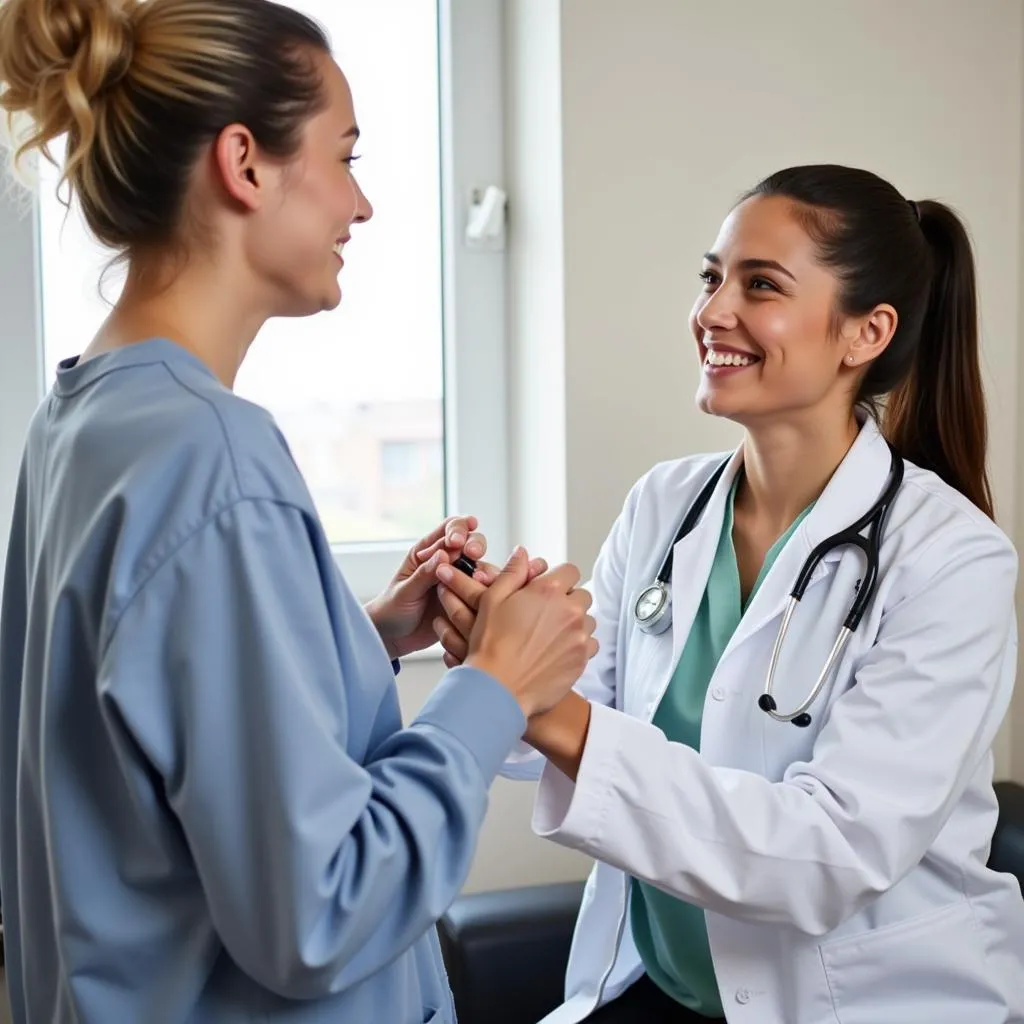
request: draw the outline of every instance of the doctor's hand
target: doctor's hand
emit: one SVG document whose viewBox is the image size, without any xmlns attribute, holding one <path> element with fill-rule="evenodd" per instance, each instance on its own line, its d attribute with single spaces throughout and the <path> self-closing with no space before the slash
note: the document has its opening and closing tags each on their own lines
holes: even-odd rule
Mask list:
<svg viewBox="0 0 1024 1024">
<path fill-rule="evenodd" d="M 366 610 L 377 629 L 391 658 L 395 659 L 433 645 L 436 640 L 433 622 L 446 614 L 438 599 L 436 570 L 440 566 L 449 564 L 464 553 L 475 561 L 481 559 L 486 552 L 486 537 L 477 531 L 478 521 L 475 516 L 456 516 L 448 518 L 411 548 L 386 590 L 366 606 Z M 492 567 L 482 565 L 475 575 L 480 586 L 489 583 L 499 572 Z"/>
<path fill-rule="evenodd" d="M 483 670 L 503 684 L 514 696 L 527 718 L 552 708 L 565 696 L 597 651 L 594 619 L 588 614 L 592 599 L 588 591 L 576 589 L 581 577 L 578 568 L 568 563 L 530 579 L 531 565 L 525 551 L 518 547 L 496 580 L 487 587 L 458 573 L 440 572 L 440 578 L 448 577 L 441 596 L 445 601 L 452 591 L 467 608 L 476 607 L 476 616 L 468 638 L 466 664 Z"/>
<path fill-rule="evenodd" d="M 452 668 L 464 662 L 469 650 L 469 640 L 477 618 L 480 600 L 487 588 L 499 575 L 501 570 L 489 563 L 479 561 L 476 571 L 471 579 L 447 565 L 440 565 L 437 570 L 438 583 L 437 594 L 443 614 L 435 618 L 433 626 L 436 637 L 445 651 L 443 659 L 447 667 Z M 529 559 L 524 585 L 549 570 L 547 562 L 542 558 Z"/>
</svg>

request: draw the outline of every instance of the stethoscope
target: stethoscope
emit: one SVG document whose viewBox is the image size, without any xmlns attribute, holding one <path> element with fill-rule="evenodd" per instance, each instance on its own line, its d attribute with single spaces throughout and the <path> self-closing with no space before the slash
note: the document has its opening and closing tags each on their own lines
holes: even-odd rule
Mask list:
<svg viewBox="0 0 1024 1024">
<path fill-rule="evenodd" d="M 847 528 L 821 541 L 812 551 L 804 563 L 789 597 L 771 654 L 764 688 L 757 705 L 775 720 L 805 727 L 811 724 L 809 709 L 820 693 L 834 667 L 842 656 L 851 635 L 856 630 L 877 586 L 881 537 L 884 524 L 904 475 L 903 460 L 890 443 L 891 466 L 887 485 L 878 499 L 864 515 Z M 858 547 L 866 558 L 866 568 L 849 613 L 814 686 L 805 700 L 791 713 L 779 713 L 773 694 L 775 673 L 781 650 L 794 610 L 801 599 L 817 566 L 829 552 L 844 546 Z M 671 599 L 670 586 L 675 546 L 695 528 L 729 460 L 725 460 L 715 471 L 703 487 L 686 514 L 669 547 L 655 581 L 640 592 L 634 603 L 634 619 L 641 630 L 652 635 L 660 635 L 671 625 Z"/>
</svg>

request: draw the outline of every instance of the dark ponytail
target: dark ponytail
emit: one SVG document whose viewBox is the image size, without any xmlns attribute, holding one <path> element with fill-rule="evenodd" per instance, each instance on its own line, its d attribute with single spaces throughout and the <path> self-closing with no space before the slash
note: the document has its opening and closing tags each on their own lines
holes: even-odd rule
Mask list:
<svg viewBox="0 0 1024 1024">
<path fill-rule="evenodd" d="M 993 501 L 986 471 L 987 421 L 980 367 L 977 298 L 973 255 L 965 228 L 955 213 L 940 202 L 924 201 L 918 204 L 921 229 L 932 251 L 933 265 L 931 287 L 918 346 L 908 377 L 889 395 L 883 419 L 884 432 L 906 459 L 931 470 L 962 493 L 989 516 L 993 517 Z"/>
<path fill-rule="evenodd" d="M 867 171 L 831 165 L 788 168 L 767 178 L 745 196 L 782 196 L 798 203 L 801 221 L 815 243 L 822 263 L 835 271 L 840 281 L 839 315 L 863 315 L 881 303 L 890 303 L 898 313 L 898 326 L 888 347 L 870 366 L 863 379 L 856 401 L 875 412 L 880 398 L 885 404 L 880 417 L 882 430 L 905 459 L 934 472 L 992 518 L 993 502 L 986 470 L 987 421 L 981 380 L 977 299 L 974 264 L 970 242 L 961 220 L 949 207 L 935 201 L 909 202 L 889 183 Z"/>
</svg>

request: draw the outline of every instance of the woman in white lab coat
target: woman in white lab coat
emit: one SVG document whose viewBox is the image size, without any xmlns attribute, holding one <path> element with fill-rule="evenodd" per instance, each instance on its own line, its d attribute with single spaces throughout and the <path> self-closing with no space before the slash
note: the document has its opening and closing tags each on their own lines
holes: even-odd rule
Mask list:
<svg viewBox="0 0 1024 1024">
<path fill-rule="evenodd" d="M 1009 704 L 1016 671 L 1015 550 L 992 521 L 973 262 L 969 241 L 957 216 L 940 202 L 911 202 L 868 171 L 819 165 L 785 170 L 763 181 L 730 213 L 704 262 L 691 324 L 703 370 L 696 400 L 704 411 L 741 423 L 746 435 L 736 452 L 683 458 L 655 466 L 634 485 L 596 563 L 592 582 L 601 651 L 562 705 L 531 721 L 522 752 L 506 774 L 540 780 L 533 824 L 536 833 L 596 858 L 580 911 L 562 1004 L 549 1023 L 727 1019 L 730 1024 L 999 1024 L 1024 1020 L 1024 902 L 1015 880 L 985 867 L 996 816 L 991 745 Z M 801 727 L 773 717 L 758 703 L 789 594 L 812 549 L 871 510 L 901 467 L 904 474 L 884 523 L 876 586 L 862 618 Z M 814 570 L 781 647 L 769 709 L 795 710 L 812 689 L 858 593 L 871 582 L 860 550 L 832 549 Z M 647 633 L 637 625 L 636 603 L 673 547 L 670 630 Z M 480 584 L 455 579 L 443 599 L 458 630 L 438 624 L 451 661 L 461 658 Z M 722 462 L 726 465 L 692 531 L 675 542 L 681 520 Z"/>
</svg>

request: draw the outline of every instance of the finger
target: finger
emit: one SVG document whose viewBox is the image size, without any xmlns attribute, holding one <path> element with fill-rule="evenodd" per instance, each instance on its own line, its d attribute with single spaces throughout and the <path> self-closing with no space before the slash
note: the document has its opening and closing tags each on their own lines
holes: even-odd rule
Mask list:
<svg viewBox="0 0 1024 1024">
<path fill-rule="evenodd" d="M 594 617 L 590 615 L 586 615 L 584 618 L 583 626 L 585 633 L 591 636 L 595 633 L 597 623 Z"/>
<path fill-rule="evenodd" d="M 588 660 L 592 659 L 600 650 L 600 645 L 596 638 L 591 637 L 588 642 L 587 648 Z"/>
<path fill-rule="evenodd" d="M 425 561 L 433 552 L 445 546 L 453 524 L 457 523 L 462 524 L 459 528 L 464 533 L 477 529 L 478 521 L 475 516 L 449 516 L 412 546 L 420 561 Z"/>
<path fill-rule="evenodd" d="M 459 528 L 452 534 L 447 534 L 437 539 L 430 545 L 416 550 L 416 559 L 422 563 L 438 550 L 444 550 L 454 557 L 463 552 L 469 557 L 475 560 L 482 558 L 487 552 L 487 541 L 484 534 L 474 531 L 463 534 Z M 456 542 L 454 537 L 463 537 L 464 541 Z"/>
<path fill-rule="evenodd" d="M 426 559 L 443 544 L 449 521 L 447 518 L 426 535 L 418 540 L 413 546 L 413 550 L 421 561 Z"/>
<path fill-rule="evenodd" d="M 553 587 L 557 588 L 559 592 L 568 593 L 578 586 L 581 576 L 579 569 L 571 563 L 564 563 L 549 571 L 541 576 L 537 577 L 537 582 L 543 581 Z"/>
<path fill-rule="evenodd" d="M 461 663 L 468 652 L 468 645 L 464 638 L 457 632 L 447 620 L 439 617 L 434 619 L 432 625 L 434 632 L 445 651 Z"/>
<path fill-rule="evenodd" d="M 486 586 L 490 585 L 498 576 L 500 572 L 500 568 L 488 562 L 480 561 L 477 565 L 473 578 Z"/>
<path fill-rule="evenodd" d="M 447 564 L 447 555 L 443 552 L 435 552 L 430 559 L 416 568 L 414 572 L 399 584 L 403 597 L 414 600 L 423 596 L 437 585 L 437 570 L 442 566 Z"/>
<path fill-rule="evenodd" d="M 477 568 L 474 578 L 487 585 L 493 582 L 502 571 L 490 562 L 478 562 Z M 534 558 L 529 561 L 528 579 L 532 579 L 548 571 L 548 564 L 544 558 Z"/>
<path fill-rule="evenodd" d="M 443 609 L 449 621 L 462 636 L 468 639 L 472 631 L 476 618 L 475 612 L 453 592 L 443 585 L 438 585 L 437 595 Z"/>
<path fill-rule="evenodd" d="M 439 551 L 446 549 L 446 538 L 442 536 L 426 547 L 415 551 L 415 555 L 417 562 L 421 563 L 427 560 Z"/>
<path fill-rule="evenodd" d="M 464 549 L 464 553 L 475 560 L 479 560 L 486 554 L 487 548 L 487 541 L 485 535 L 477 531 L 473 531 L 468 536 Z"/>
<path fill-rule="evenodd" d="M 548 563 L 542 558 L 535 558 L 530 561 L 529 565 L 528 578 L 532 580 L 548 571 Z"/>
<path fill-rule="evenodd" d="M 438 564 L 435 574 L 446 590 L 450 591 L 464 604 L 474 611 L 478 610 L 481 597 L 488 591 L 488 587 L 481 582 L 461 572 L 446 564 Z"/>
<path fill-rule="evenodd" d="M 569 596 L 571 601 L 578 605 L 584 611 L 589 610 L 593 603 L 593 595 L 586 589 L 579 588 L 573 591 Z"/>
<path fill-rule="evenodd" d="M 445 652 L 443 656 L 443 662 L 450 670 L 463 664 L 461 660 L 456 658 L 447 652 Z"/>
<path fill-rule="evenodd" d="M 455 516 L 448 520 L 444 533 L 446 545 L 449 549 L 462 550 L 469 540 L 472 533 L 478 527 L 478 519 L 474 516 Z"/>
<path fill-rule="evenodd" d="M 524 548 L 517 546 L 513 551 L 508 561 L 493 583 L 487 588 L 480 587 L 482 592 L 490 602 L 499 603 L 505 600 L 525 585 L 527 581 L 527 574 L 529 563 L 527 554 Z"/>
</svg>

